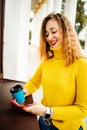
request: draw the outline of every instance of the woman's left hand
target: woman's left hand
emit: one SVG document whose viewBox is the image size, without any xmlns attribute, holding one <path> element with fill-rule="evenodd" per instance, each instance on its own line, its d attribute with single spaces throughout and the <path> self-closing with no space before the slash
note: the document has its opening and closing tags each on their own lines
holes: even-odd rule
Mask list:
<svg viewBox="0 0 87 130">
<path fill-rule="evenodd" d="M 39 103 L 34 103 L 30 104 L 30 106 L 23 109 L 24 111 L 29 112 L 36 115 L 40 115 L 40 116 L 44 114 L 46 111 L 46 107 L 43 105 Z"/>
</svg>

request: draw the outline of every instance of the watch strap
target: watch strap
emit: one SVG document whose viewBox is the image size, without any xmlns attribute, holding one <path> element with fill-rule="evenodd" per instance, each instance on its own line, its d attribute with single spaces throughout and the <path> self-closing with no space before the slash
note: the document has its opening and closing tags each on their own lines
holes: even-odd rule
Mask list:
<svg viewBox="0 0 87 130">
<path fill-rule="evenodd" d="M 51 116 L 51 108 L 50 107 L 46 107 L 46 109 L 47 109 L 45 114 L 45 118 L 50 118 Z"/>
</svg>

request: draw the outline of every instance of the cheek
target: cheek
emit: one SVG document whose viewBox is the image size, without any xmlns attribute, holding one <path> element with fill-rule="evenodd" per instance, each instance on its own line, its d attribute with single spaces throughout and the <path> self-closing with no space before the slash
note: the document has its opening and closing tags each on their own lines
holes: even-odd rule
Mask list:
<svg viewBox="0 0 87 130">
<path fill-rule="evenodd" d="M 60 33 L 58 31 L 54 36 L 57 38 L 61 37 L 60 36 Z"/>
<path fill-rule="evenodd" d="M 62 33 L 61 32 L 60 34 L 59 32 L 58 37 L 61 41 L 63 37 Z"/>
<path fill-rule="evenodd" d="M 49 45 L 50 41 L 47 37 L 46 40 L 48 43 Z"/>
</svg>

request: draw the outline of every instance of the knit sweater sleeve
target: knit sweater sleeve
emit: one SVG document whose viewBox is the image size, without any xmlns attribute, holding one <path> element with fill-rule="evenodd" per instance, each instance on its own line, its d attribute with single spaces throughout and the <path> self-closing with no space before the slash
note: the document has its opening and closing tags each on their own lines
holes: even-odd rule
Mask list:
<svg viewBox="0 0 87 130">
<path fill-rule="evenodd" d="M 74 104 L 67 106 L 53 107 L 53 119 L 56 120 L 67 120 L 71 119 L 71 120 L 83 118 L 87 116 L 87 60 L 83 59 L 81 60 L 80 60 L 79 64 L 75 64 L 77 65 L 76 80 L 76 95 Z"/>
<path fill-rule="evenodd" d="M 41 83 L 42 75 L 42 69 L 43 63 L 41 63 L 34 74 L 32 78 L 28 80 L 29 81 L 25 83 L 24 88 L 27 88 L 29 92 L 29 94 L 31 94 L 37 90 L 38 89 L 39 89 Z"/>
</svg>

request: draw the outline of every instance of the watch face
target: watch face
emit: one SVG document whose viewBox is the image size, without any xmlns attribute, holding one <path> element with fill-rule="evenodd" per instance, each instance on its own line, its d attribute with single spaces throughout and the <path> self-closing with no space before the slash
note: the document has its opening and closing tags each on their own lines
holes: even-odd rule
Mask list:
<svg viewBox="0 0 87 130">
<path fill-rule="evenodd" d="M 45 118 L 50 118 L 50 114 L 45 114 Z"/>
</svg>

